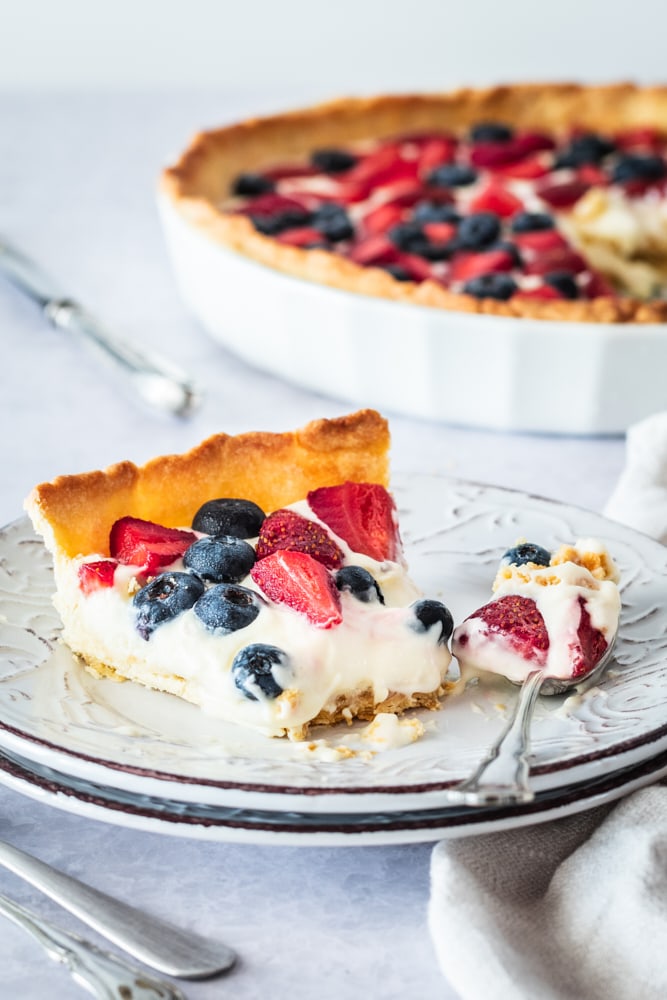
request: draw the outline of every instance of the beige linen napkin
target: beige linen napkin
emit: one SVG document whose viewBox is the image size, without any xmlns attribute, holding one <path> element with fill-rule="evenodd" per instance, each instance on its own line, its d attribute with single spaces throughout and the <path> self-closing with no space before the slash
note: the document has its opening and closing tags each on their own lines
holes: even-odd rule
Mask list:
<svg viewBox="0 0 667 1000">
<path fill-rule="evenodd" d="M 450 984 L 466 1000 L 667 1000 L 667 782 L 637 791 L 621 801 L 543 825 L 438 843 L 432 854 L 429 925 L 439 963 Z M 604 514 L 667 541 L 667 411 L 632 427 L 628 432 L 625 468 Z"/>
</svg>

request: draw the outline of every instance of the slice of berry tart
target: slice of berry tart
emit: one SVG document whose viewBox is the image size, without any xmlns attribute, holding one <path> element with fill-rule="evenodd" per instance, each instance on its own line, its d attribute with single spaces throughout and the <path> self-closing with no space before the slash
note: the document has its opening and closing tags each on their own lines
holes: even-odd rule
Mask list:
<svg viewBox="0 0 667 1000">
<path fill-rule="evenodd" d="M 620 85 L 589 87 L 570 84 L 525 85 L 440 94 L 341 100 L 313 108 L 254 120 L 198 135 L 177 162 L 161 175 L 162 195 L 200 232 L 251 258 L 295 276 L 346 290 L 442 308 L 521 317 L 610 322 L 662 322 L 667 316 L 667 88 Z"/>
<path fill-rule="evenodd" d="M 505 553 L 493 585 L 494 599 L 473 613 L 453 631 L 452 649 L 462 668 L 499 673 L 518 684 L 532 671 L 540 668 L 547 677 L 573 681 L 585 676 L 599 660 L 616 633 L 620 611 L 619 576 L 617 567 L 603 544 L 597 539 L 581 539 L 573 545 L 562 546 L 553 554 L 536 544 L 522 542 Z"/>
<path fill-rule="evenodd" d="M 395 504 L 387 488 L 389 433 L 385 419 L 367 409 L 339 419 L 315 421 L 293 434 L 214 435 L 189 453 L 158 458 L 139 468 L 128 461 L 97 472 L 63 477 L 36 487 L 25 503 L 34 525 L 53 555 L 56 587 L 55 603 L 63 622 L 63 639 L 91 670 L 175 694 L 226 720 L 254 727 L 272 736 L 304 737 L 309 726 L 403 711 L 411 707 L 437 708 L 447 685 L 453 619 L 442 602 L 424 598 L 406 573 Z"/>
</svg>

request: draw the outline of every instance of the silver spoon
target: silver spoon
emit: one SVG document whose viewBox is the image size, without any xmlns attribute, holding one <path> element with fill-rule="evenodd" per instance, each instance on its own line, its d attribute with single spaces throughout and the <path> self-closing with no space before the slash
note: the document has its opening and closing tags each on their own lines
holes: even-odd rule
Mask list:
<svg viewBox="0 0 667 1000">
<path fill-rule="evenodd" d="M 187 979 L 202 979 L 211 977 L 232 968 L 236 957 L 233 951 L 223 944 L 190 932 L 183 931 L 170 924 L 121 902 L 53 868 L 47 864 L 11 845 L 0 841 L 0 864 L 26 880 L 102 935 L 143 963 L 171 976 Z"/>
<path fill-rule="evenodd" d="M 535 794 L 529 783 L 530 724 L 534 708 L 539 694 L 550 695 L 562 694 L 586 681 L 591 681 L 601 674 L 611 658 L 616 640 L 616 633 L 599 660 L 586 674 L 580 675 L 575 679 L 558 679 L 545 676 L 542 670 L 537 669 L 529 672 L 522 683 L 513 715 L 508 724 L 471 776 L 447 791 L 447 803 L 471 806 L 493 806 L 531 802 Z"/>
<path fill-rule="evenodd" d="M 64 931 L 26 909 L 7 897 L 0 895 L 0 912 L 35 938 L 52 960 L 65 965 L 75 981 L 101 1000 L 185 1000 L 184 994 L 174 985 L 150 975 L 77 935 Z"/>
</svg>

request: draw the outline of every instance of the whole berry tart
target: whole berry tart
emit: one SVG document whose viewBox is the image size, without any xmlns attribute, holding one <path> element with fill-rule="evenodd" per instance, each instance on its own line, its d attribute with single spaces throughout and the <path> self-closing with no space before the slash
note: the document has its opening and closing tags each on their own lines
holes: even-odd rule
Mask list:
<svg viewBox="0 0 667 1000">
<path fill-rule="evenodd" d="M 56 590 L 54 601 L 63 621 L 63 639 L 92 671 L 175 694 L 226 720 L 256 728 L 271 736 L 305 737 L 309 726 L 401 712 L 410 707 L 436 708 L 447 687 L 453 620 L 444 603 L 423 597 L 407 573 L 394 501 L 388 490 L 388 424 L 378 413 L 367 409 L 338 419 L 314 421 L 295 433 L 216 435 L 186 454 L 160 457 L 139 468 L 127 461 L 101 471 L 63 477 L 36 487 L 25 503 L 34 525 L 53 555 Z"/>
<path fill-rule="evenodd" d="M 162 173 L 161 192 L 184 219 L 209 238 L 288 275 L 350 291 L 450 310 L 558 320 L 654 323 L 667 319 L 667 88 L 627 85 L 526 84 L 430 95 L 390 96 L 341 100 L 304 110 L 257 119 L 197 135 L 178 161 Z"/>
<path fill-rule="evenodd" d="M 508 550 L 503 557 L 493 585 L 494 599 L 475 611 L 455 629 L 451 646 L 462 668 L 498 673 L 519 684 L 537 668 L 547 677 L 575 682 L 593 668 L 615 637 L 620 613 L 619 571 L 604 544 L 598 539 L 581 539 L 572 545 L 563 545 L 553 553 L 534 543 L 522 542 Z"/>
</svg>

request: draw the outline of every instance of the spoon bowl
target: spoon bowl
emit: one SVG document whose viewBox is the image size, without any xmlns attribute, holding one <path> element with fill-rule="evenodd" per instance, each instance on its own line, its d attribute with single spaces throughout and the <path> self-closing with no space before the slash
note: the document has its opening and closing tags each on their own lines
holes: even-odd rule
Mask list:
<svg viewBox="0 0 667 1000">
<path fill-rule="evenodd" d="M 480 807 L 532 802 L 535 794 L 529 783 L 530 724 L 538 695 L 559 695 L 599 677 L 607 666 L 612 657 L 617 637 L 615 633 L 599 660 L 585 673 L 573 678 L 557 678 L 545 676 L 542 670 L 536 669 L 529 672 L 524 680 L 520 682 L 520 691 L 513 715 L 508 724 L 471 776 L 447 791 L 447 801 L 452 804 Z"/>
</svg>

